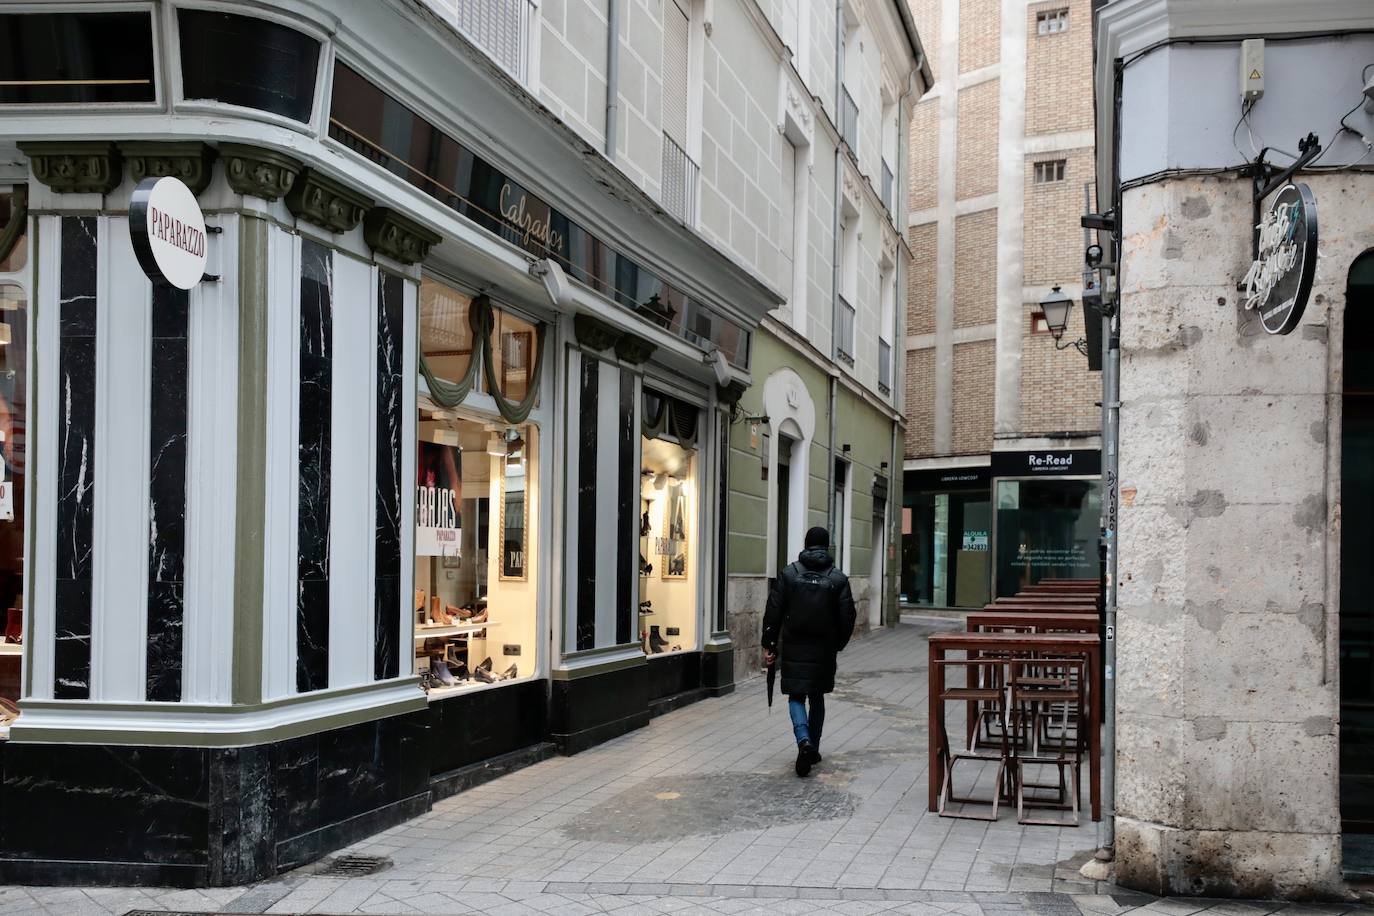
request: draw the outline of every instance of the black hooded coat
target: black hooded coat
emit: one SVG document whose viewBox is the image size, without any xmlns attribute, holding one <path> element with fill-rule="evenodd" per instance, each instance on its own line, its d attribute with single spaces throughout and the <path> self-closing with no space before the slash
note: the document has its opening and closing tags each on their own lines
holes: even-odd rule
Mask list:
<svg viewBox="0 0 1374 916">
<path fill-rule="evenodd" d="M 801 551 L 797 561 L 785 567 L 777 577 L 769 594 L 763 623 L 762 646 L 780 655 L 783 693 L 787 695 L 826 693 L 833 691 L 837 666 L 836 655 L 849 642 L 856 620 L 856 610 L 848 578 L 835 568 L 827 548 L 812 547 Z"/>
</svg>

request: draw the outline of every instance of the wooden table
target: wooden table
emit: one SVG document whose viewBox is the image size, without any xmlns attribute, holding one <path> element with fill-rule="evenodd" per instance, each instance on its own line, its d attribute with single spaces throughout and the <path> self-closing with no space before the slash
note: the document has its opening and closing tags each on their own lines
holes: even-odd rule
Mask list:
<svg viewBox="0 0 1374 916">
<path fill-rule="evenodd" d="M 944 660 L 951 651 L 1017 653 L 1050 652 L 1087 657 L 1092 684 L 1098 684 L 1101 667 L 1101 645 L 1098 635 L 1089 634 L 961 633 L 933 633 L 928 639 L 929 740 L 928 745 L 928 811 L 937 811 L 945 758 L 950 751 L 941 738 L 942 732 L 938 725 L 944 712 L 939 698 L 944 691 L 944 666 L 934 663 Z M 1099 821 L 1101 814 L 1101 739 L 1100 732 L 1101 710 L 1100 690 L 1089 690 L 1089 760 L 1091 815 L 1093 821 Z"/>
<path fill-rule="evenodd" d="M 981 632 L 981 627 L 1016 627 L 1030 626 L 1041 632 L 1051 631 L 1095 634 L 1099 632 L 1100 620 L 1096 613 L 1070 613 L 1026 611 L 1016 611 L 1005 613 L 997 611 L 982 611 L 968 614 L 966 618 L 966 631 L 970 633 Z"/>
</svg>

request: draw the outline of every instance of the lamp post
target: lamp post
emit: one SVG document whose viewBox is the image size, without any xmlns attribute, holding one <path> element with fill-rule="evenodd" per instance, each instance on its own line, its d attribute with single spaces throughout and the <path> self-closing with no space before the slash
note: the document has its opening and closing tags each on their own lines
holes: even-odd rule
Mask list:
<svg viewBox="0 0 1374 916">
<path fill-rule="evenodd" d="M 1045 318 L 1047 326 L 1054 340 L 1056 350 L 1064 350 L 1072 346 L 1086 356 L 1086 341 L 1082 338 L 1069 342 L 1062 341 L 1074 300 L 1063 293 L 1059 285 L 1055 285 L 1047 296 L 1039 302 L 1039 306 Z"/>
</svg>

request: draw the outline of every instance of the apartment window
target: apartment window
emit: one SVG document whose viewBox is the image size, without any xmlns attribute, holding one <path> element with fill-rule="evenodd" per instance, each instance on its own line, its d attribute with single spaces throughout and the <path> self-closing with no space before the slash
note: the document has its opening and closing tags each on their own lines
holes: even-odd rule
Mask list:
<svg viewBox="0 0 1374 916">
<path fill-rule="evenodd" d="M 841 458 L 836 458 L 834 463 L 833 520 L 834 531 L 832 539 L 834 550 L 834 563 L 843 572 L 847 572 L 849 567 L 848 548 L 849 517 L 850 511 L 849 462 Z"/>
<path fill-rule="evenodd" d="M 1032 313 L 1030 330 L 1032 334 L 1050 334 L 1047 318 L 1043 311 L 1037 310 Z"/>
<path fill-rule="evenodd" d="M 1041 36 L 1060 33 L 1066 31 L 1068 27 L 1068 18 L 1069 12 L 1067 8 L 1039 11 L 1036 18 L 1037 26 L 1037 34 Z"/>
<path fill-rule="evenodd" d="M 1065 181 L 1066 160 L 1059 159 L 1039 162 L 1034 163 L 1034 174 L 1033 179 L 1035 184 L 1042 184 Z"/>
<path fill-rule="evenodd" d="M 668 211 L 689 225 L 694 225 L 699 167 L 689 154 L 690 94 L 690 10 L 680 0 L 666 0 L 664 7 L 664 23 L 662 53 L 662 187 L 661 202 Z"/>
<path fill-rule="evenodd" d="M 527 81 L 529 77 L 535 6 L 532 0 L 426 0 L 431 7 L 521 82 Z"/>
<path fill-rule="evenodd" d="M 878 353 L 878 387 L 881 394 L 890 396 L 891 390 L 891 346 L 888 341 L 880 338 Z"/>
</svg>

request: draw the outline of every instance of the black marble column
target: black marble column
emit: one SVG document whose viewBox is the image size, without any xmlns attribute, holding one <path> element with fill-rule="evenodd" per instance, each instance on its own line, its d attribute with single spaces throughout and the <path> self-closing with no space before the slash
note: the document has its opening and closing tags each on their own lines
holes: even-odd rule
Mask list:
<svg viewBox="0 0 1374 916">
<path fill-rule="evenodd" d="M 300 693 L 328 687 L 330 487 L 332 335 L 332 250 L 306 239 L 302 243 L 302 271 L 300 293 L 300 336 L 298 541 L 297 688 Z"/>
<path fill-rule="evenodd" d="M 633 558 L 639 529 L 640 475 L 634 460 L 634 448 L 638 425 L 635 416 L 634 376 L 623 368 L 620 372 L 619 417 L 617 441 L 618 502 L 617 507 L 617 546 L 618 554 L 616 643 L 622 645 L 633 641 L 633 622 L 638 619 L 639 569 Z"/>
<path fill-rule="evenodd" d="M 596 643 L 597 486 L 597 452 L 600 360 L 583 353 L 579 395 L 578 549 L 576 607 L 576 650 L 592 649 Z"/>
<path fill-rule="evenodd" d="M 376 446 L 375 597 L 374 675 L 377 680 L 397 677 L 400 672 L 400 647 L 397 641 L 400 608 L 401 544 L 401 454 L 404 347 L 403 320 L 403 279 L 381 271 L 378 279 L 377 336 Z"/>
<path fill-rule="evenodd" d="M 59 384 L 57 411 L 57 468 L 54 697 L 60 699 L 84 699 L 90 696 L 94 478 L 95 474 L 95 442 L 97 222 L 95 217 L 61 217 L 61 261 L 59 275 Z"/>
<path fill-rule="evenodd" d="M 146 698 L 151 701 L 179 701 L 182 697 L 182 658 L 184 603 L 184 565 L 187 459 L 188 349 L 188 291 L 155 283 L 152 294 L 151 329 L 150 479 L 149 502 L 149 566 L 146 661 Z"/>
</svg>

